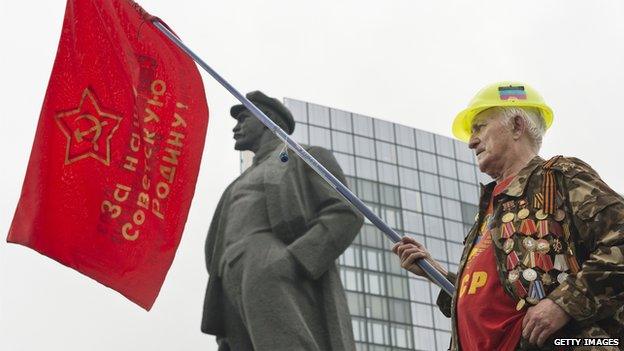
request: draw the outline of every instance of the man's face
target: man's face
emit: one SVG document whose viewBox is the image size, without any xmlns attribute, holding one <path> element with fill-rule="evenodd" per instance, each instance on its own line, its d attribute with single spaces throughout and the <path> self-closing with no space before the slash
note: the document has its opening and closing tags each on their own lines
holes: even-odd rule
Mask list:
<svg viewBox="0 0 624 351">
<path fill-rule="evenodd" d="M 236 116 L 237 122 L 233 130 L 235 142 L 234 149 L 241 151 L 250 150 L 254 152 L 257 151 L 260 145 L 261 138 L 266 128 L 264 125 L 247 110 L 244 110 Z"/>
<path fill-rule="evenodd" d="M 476 155 L 478 164 L 481 171 L 496 179 L 502 174 L 506 159 L 513 140 L 511 132 L 502 122 L 502 117 L 497 109 L 488 109 L 478 114 L 473 121 L 472 128 L 472 134 L 469 143 L 469 148 L 474 150 Z"/>
</svg>

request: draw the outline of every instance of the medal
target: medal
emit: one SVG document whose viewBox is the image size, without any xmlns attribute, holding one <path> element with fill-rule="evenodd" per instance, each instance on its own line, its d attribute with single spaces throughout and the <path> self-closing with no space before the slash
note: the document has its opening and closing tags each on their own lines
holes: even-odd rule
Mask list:
<svg viewBox="0 0 624 351">
<path fill-rule="evenodd" d="M 534 268 L 536 265 L 536 256 L 534 252 L 527 252 L 523 260 L 523 264 L 528 267 L 530 268 Z"/>
<path fill-rule="evenodd" d="M 514 281 L 512 284 L 516 293 L 516 295 L 522 298 L 526 296 L 527 296 L 527 291 L 523 284 L 522 284 L 521 280 L 517 279 L 519 280 Z"/>
<path fill-rule="evenodd" d="M 542 281 L 544 285 L 548 285 L 552 284 L 552 280 L 551 276 L 547 273 L 546 273 L 542 275 Z"/>
<path fill-rule="evenodd" d="M 516 269 L 515 269 L 508 272 L 508 281 L 511 283 L 513 283 L 519 279 L 519 275 L 520 275 L 519 271 Z"/>
<path fill-rule="evenodd" d="M 518 264 L 519 263 L 519 259 L 515 251 L 511 251 L 507 256 L 507 262 L 506 260 L 507 270 L 509 271 L 513 270 Z"/>
<path fill-rule="evenodd" d="M 536 233 L 537 230 L 535 222 L 531 219 L 523 219 L 523 220 L 520 227 L 520 232 L 525 235 L 529 236 Z"/>
<path fill-rule="evenodd" d="M 554 218 L 556 221 L 561 222 L 565 217 L 565 211 L 561 209 L 558 209 L 555 213 Z"/>
<path fill-rule="evenodd" d="M 546 253 L 539 253 L 539 251 L 536 255 L 535 262 L 536 266 L 540 268 L 545 272 L 548 272 L 553 269 L 554 266 L 551 257 Z"/>
<path fill-rule="evenodd" d="M 567 223 L 563 223 L 563 231 L 565 240 L 568 240 L 570 236 L 570 234 L 569 225 Z"/>
<path fill-rule="evenodd" d="M 564 255 L 562 254 L 557 254 L 555 257 L 555 259 L 553 265 L 553 269 L 555 269 L 562 272 L 568 270 L 568 266 Z"/>
<path fill-rule="evenodd" d="M 526 303 L 527 302 L 523 299 L 520 299 L 517 304 L 516 306 L 516 310 L 519 311 L 523 309 Z"/>
<path fill-rule="evenodd" d="M 506 254 L 508 254 L 513 250 L 514 244 L 514 240 L 511 238 L 507 238 L 503 244 L 503 249 Z"/>
<path fill-rule="evenodd" d="M 537 273 L 534 269 L 530 268 L 526 268 L 522 273 L 523 278 L 527 281 L 532 282 L 536 280 L 537 278 Z"/>
<path fill-rule="evenodd" d="M 563 245 L 560 239 L 556 238 L 555 237 L 552 241 L 552 248 L 554 252 L 554 253 L 558 254 L 563 252 Z"/>
<path fill-rule="evenodd" d="M 537 225 L 538 233 L 538 237 L 541 238 L 549 234 L 548 229 L 548 221 L 546 220 L 539 220 Z"/>
<path fill-rule="evenodd" d="M 536 242 L 533 238 L 529 237 L 525 237 L 522 241 L 522 244 L 527 251 L 534 251 L 536 248 Z"/>
<path fill-rule="evenodd" d="M 562 227 L 558 222 L 554 221 L 550 220 L 552 221 L 549 221 L 549 231 L 553 236 L 560 237 L 562 233 Z"/>
<path fill-rule="evenodd" d="M 548 241 L 544 239 L 540 239 L 536 241 L 536 251 L 540 252 L 541 253 L 548 253 L 550 249 L 550 245 Z"/>
<path fill-rule="evenodd" d="M 538 303 L 539 301 L 545 297 L 545 293 L 543 285 L 541 281 L 540 280 L 530 281 L 528 296 L 526 300 L 530 303 L 534 305 Z"/>
<path fill-rule="evenodd" d="M 509 222 L 507 223 L 503 223 L 501 227 L 501 233 L 502 238 L 510 238 L 515 232 L 515 228 L 513 224 L 514 223 Z"/>
<path fill-rule="evenodd" d="M 580 268 L 576 259 L 573 255 L 568 254 L 566 257 L 569 268 L 572 273 L 577 273 L 580 269 Z"/>
<path fill-rule="evenodd" d="M 540 220 L 543 220 L 547 218 L 549 216 L 541 209 L 535 213 L 535 217 Z"/>
<path fill-rule="evenodd" d="M 568 275 L 568 273 L 562 272 L 558 274 L 557 279 L 558 283 L 561 284 L 567 279 Z"/>
<path fill-rule="evenodd" d="M 514 210 L 515 208 L 515 204 L 513 200 L 512 201 L 508 201 L 502 204 L 503 209 L 505 212 L 509 212 Z"/>
<path fill-rule="evenodd" d="M 524 208 L 520 210 L 517 215 L 519 219 L 525 219 L 529 216 L 530 212 L 527 208 Z"/>
<path fill-rule="evenodd" d="M 508 223 L 514 221 L 515 217 L 515 214 L 513 212 L 509 212 L 502 216 L 502 222 L 504 223 Z"/>
<path fill-rule="evenodd" d="M 533 208 L 537 210 L 542 208 L 543 206 L 543 194 L 539 193 L 537 194 L 535 194 L 533 198 Z"/>
</svg>

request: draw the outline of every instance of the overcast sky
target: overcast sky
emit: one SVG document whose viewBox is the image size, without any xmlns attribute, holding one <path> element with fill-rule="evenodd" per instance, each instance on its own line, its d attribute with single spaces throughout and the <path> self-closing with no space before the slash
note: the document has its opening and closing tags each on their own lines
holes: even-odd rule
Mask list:
<svg viewBox="0 0 624 351">
<path fill-rule="evenodd" d="M 541 156 L 574 155 L 590 163 L 617 192 L 624 192 L 620 143 L 624 125 L 621 103 L 624 99 L 624 1 L 502 1 L 324 0 L 310 1 L 276 0 L 254 1 L 144 0 L 139 3 L 149 12 L 164 19 L 194 50 L 242 92 L 259 89 L 272 96 L 296 98 L 380 118 L 449 136 L 452 119 L 484 84 L 502 80 L 524 80 L 540 91 L 555 112 L 555 122 L 545 138 Z M 177 256 L 152 311 L 147 313 L 117 293 L 27 248 L 0 242 L 0 350 L 216 350 L 213 337 L 199 333 L 202 301 L 207 277 L 203 260 L 203 241 L 217 201 L 225 186 L 239 173 L 239 159 L 230 136 L 233 122 L 227 111 L 236 100 L 207 75 L 203 74 L 211 115 L 197 189 Z M 65 0 L 28 1 L 0 0 L 0 100 L 3 112 L 0 121 L 2 159 L 0 211 L 0 234 L 6 235 L 17 203 L 41 107 L 57 47 L 65 6 Z"/>
</svg>

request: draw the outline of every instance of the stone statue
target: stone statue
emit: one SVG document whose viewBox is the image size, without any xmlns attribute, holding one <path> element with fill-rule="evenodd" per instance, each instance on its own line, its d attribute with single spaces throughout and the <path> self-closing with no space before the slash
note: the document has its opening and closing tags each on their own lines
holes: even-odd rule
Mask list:
<svg viewBox="0 0 624 351">
<path fill-rule="evenodd" d="M 233 130 L 236 150 L 249 150 L 254 152 L 253 164 L 226 188 L 216 209 L 208 233 L 205 250 L 209 278 L 203 311 L 202 332 L 216 335 L 220 351 L 229 350 L 355 350 L 350 317 L 345 296 L 335 261 L 351 243 L 363 223 L 363 218 L 334 190 L 299 157 L 291 153 L 290 160 L 282 162 L 278 156 L 284 144 L 242 105 L 234 105 L 229 114 L 238 121 Z M 247 94 L 247 98 L 290 135 L 296 124 L 291 113 L 279 100 L 268 97 L 258 90 Z M 345 178 L 336 160 L 328 150 L 310 146 L 307 151 L 344 183 Z"/>
</svg>

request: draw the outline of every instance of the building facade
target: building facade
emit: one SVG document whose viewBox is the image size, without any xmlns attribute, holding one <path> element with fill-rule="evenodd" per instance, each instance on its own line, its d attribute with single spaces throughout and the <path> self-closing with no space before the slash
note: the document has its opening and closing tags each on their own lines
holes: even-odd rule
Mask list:
<svg viewBox="0 0 624 351">
<path fill-rule="evenodd" d="M 349 188 L 399 234 L 412 236 L 426 245 L 434 258 L 444 264 L 451 271 L 456 271 L 463 246 L 463 238 L 473 223 L 477 210 L 479 181 L 490 181 L 476 168 L 474 155 L 465 144 L 450 138 L 382 120 L 293 99 L 285 98 L 284 103 L 292 112 L 297 122 L 292 138 L 301 144 L 320 146 L 332 150 L 347 178 Z M 346 292 L 353 323 L 354 334 L 358 350 L 369 351 L 404 350 L 447 350 L 450 340 L 450 320 L 442 315 L 434 302 L 440 289 L 435 285 L 402 269 L 396 256 L 390 250 L 392 242 L 367 220 L 360 233 L 339 260 L 340 273 Z M 248 154 L 242 157 L 242 169 L 251 160 Z"/>
</svg>

